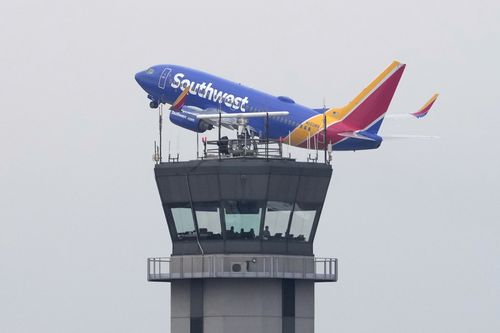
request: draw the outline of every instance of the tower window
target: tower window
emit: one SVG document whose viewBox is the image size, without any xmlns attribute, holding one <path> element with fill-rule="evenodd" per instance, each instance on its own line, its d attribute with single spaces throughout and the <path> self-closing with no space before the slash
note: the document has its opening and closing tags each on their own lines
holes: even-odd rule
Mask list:
<svg viewBox="0 0 500 333">
<path fill-rule="evenodd" d="M 177 234 L 178 240 L 191 240 L 196 239 L 196 232 L 192 212 L 191 207 L 187 204 L 180 207 L 174 207 L 170 208 L 174 221 L 175 227 Z"/>
</svg>

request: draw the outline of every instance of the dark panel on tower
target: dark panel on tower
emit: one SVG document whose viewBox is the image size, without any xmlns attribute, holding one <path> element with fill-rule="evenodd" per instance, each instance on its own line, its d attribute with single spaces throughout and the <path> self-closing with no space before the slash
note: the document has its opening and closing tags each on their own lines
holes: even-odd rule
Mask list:
<svg viewBox="0 0 500 333">
<path fill-rule="evenodd" d="M 160 194 L 161 199 L 163 203 L 168 203 L 189 202 L 189 194 L 185 175 L 176 175 L 174 174 L 167 177 L 156 178 L 157 182 L 162 182 L 158 183 L 158 187 Z"/>
<path fill-rule="evenodd" d="M 203 174 L 199 175 L 197 174 L 189 175 L 189 185 L 193 203 L 194 202 L 219 201 L 219 185 L 216 172 L 210 174 Z"/>
<path fill-rule="evenodd" d="M 245 174 L 220 174 L 221 194 L 221 199 L 236 200 L 240 199 L 245 200 L 264 200 L 266 196 L 268 177 L 267 173 L 263 175 L 253 174 Z"/>
<path fill-rule="evenodd" d="M 296 196 L 299 179 L 299 175 L 275 174 L 271 174 L 270 177 L 269 187 L 268 194 L 268 199 L 271 200 L 280 201 L 293 202 Z"/>
<path fill-rule="evenodd" d="M 299 185 L 300 191 L 297 192 L 296 201 L 299 202 L 322 203 L 325 198 L 329 183 L 324 181 L 324 177 L 308 176 L 301 176 Z"/>
</svg>

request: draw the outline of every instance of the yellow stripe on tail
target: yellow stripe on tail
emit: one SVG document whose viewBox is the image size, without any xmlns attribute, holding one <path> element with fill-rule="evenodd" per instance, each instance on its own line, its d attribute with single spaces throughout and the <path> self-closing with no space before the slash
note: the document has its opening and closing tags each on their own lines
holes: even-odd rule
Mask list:
<svg viewBox="0 0 500 333">
<path fill-rule="evenodd" d="M 313 136 L 324 129 L 324 115 L 326 116 L 326 121 L 327 127 L 343 120 L 352 112 L 368 97 L 396 71 L 396 70 L 403 65 L 399 61 L 394 61 L 350 102 L 344 106 L 339 108 L 332 108 L 326 111 L 325 114 L 319 114 L 308 119 L 290 133 L 290 137 L 285 138 L 288 143 L 288 139 L 292 145 L 297 146 L 306 141 L 308 137 Z"/>
<path fill-rule="evenodd" d="M 379 85 L 385 81 L 394 70 L 402 64 L 397 61 L 393 61 L 387 68 L 366 87 L 362 92 L 357 95 L 354 99 L 344 106 L 339 108 L 331 108 L 326 112 L 327 116 L 331 118 L 331 122 L 335 122 L 344 119 L 348 114 L 354 110 L 357 105 L 358 105 L 376 89 Z"/>
</svg>

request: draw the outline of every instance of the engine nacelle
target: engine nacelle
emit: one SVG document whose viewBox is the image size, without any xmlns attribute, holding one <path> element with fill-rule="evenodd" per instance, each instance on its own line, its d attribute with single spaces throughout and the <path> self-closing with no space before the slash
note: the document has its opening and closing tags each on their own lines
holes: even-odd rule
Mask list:
<svg viewBox="0 0 500 333">
<path fill-rule="evenodd" d="M 189 114 L 182 112 L 171 111 L 169 118 L 171 122 L 186 129 L 196 132 L 201 133 L 206 132 L 204 131 L 213 129 L 213 125 L 210 124 L 203 120 L 201 120 Z"/>
</svg>

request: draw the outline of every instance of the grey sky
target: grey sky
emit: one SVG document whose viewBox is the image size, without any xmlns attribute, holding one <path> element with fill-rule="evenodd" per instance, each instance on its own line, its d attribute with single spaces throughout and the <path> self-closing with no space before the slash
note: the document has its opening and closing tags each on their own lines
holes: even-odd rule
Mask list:
<svg viewBox="0 0 500 333">
<path fill-rule="evenodd" d="M 320 108 L 324 97 L 330 107 L 347 102 L 394 59 L 408 64 L 389 113 L 411 112 L 421 106 L 434 92 L 442 93 L 431 115 L 423 120 L 386 120 L 381 133 L 441 135 L 441 140 L 387 141 L 376 151 L 335 154 L 333 178 L 315 244 L 315 255 L 340 258 L 340 282 L 319 285 L 316 290 L 316 330 L 346 332 L 498 332 L 500 328 L 500 280 L 499 145 L 496 133 L 500 118 L 498 103 L 500 44 L 500 3 L 496 1 L 255 1 L 48 1 L 4 1 L 0 3 L 0 114 L 0 331 L 5 332 L 126 332 L 169 331 L 169 285 L 146 283 L 146 257 L 169 255 L 171 246 L 153 177 L 151 155 L 157 127 L 156 114 L 148 110 L 146 96 L 132 78 L 137 71 L 157 63 L 175 63 L 197 68 L 276 94 L 289 95 L 302 104 Z M 166 123 L 173 150 L 181 150 L 184 158 L 194 157 L 195 135 Z"/>
</svg>

